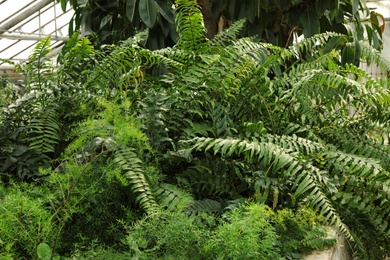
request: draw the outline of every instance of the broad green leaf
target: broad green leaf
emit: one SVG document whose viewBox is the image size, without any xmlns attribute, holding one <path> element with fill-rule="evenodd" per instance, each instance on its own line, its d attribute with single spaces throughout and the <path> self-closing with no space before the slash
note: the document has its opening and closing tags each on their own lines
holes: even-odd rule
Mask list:
<svg viewBox="0 0 390 260">
<path fill-rule="evenodd" d="M 152 28 L 156 22 L 157 14 L 156 2 L 153 0 L 140 0 L 139 5 L 139 14 L 141 19 L 145 24 L 148 28 Z"/>
<path fill-rule="evenodd" d="M 303 0 L 292 0 L 291 2 L 293 6 L 300 4 L 302 1 Z"/>
<path fill-rule="evenodd" d="M 67 12 L 66 11 L 67 0 L 62 0 L 60 1 L 61 3 L 61 8 L 63 12 Z"/>
<path fill-rule="evenodd" d="M 101 21 L 100 25 L 100 29 L 101 29 L 108 23 L 112 20 L 112 15 L 106 15 Z"/>
<path fill-rule="evenodd" d="M 313 8 L 309 10 L 305 10 L 302 14 L 300 20 L 302 24 L 303 28 L 303 33 L 306 38 L 308 38 L 314 36 L 314 35 L 319 33 L 320 25 L 319 19 L 316 12 L 315 11 Z"/>
<path fill-rule="evenodd" d="M 354 64 L 355 66 L 359 66 L 360 61 L 361 47 L 358 41 L 355 41 L 355 45 L 353 46 L 347 46 L 343 49 L 341 57 L 341 61 L 343 65 L 347 64 L 348 63 Z"/>
<path fill-rule="evenodd" d="M 248 5 L 246 9 L 247 16 L 246 16 L 249 22 L 252 23 L 254 22 L 257 11 L 257 1 L 253 0 L 252 0 L 248 2 Z"/>
<path fill-rule="evenodd" d="M 212 3 L 212 15 L 215 20 L 217 20 L 219 17 L 223 9 L 225 3 L 224 2 L 226 1 L 222 0 L 213 0 Z"/>
<path fill-rule="evenodd" d="M 329 41 L 328 42 L 324 47 L 323 54 L 329 53 L 330 52 L 338 46 L 346 43 L 347 40 L 345 36 L 335 36 Z"/>
<path fill-rule="evenodd" d="M 352 0 L 352 13 L 353 15 L 357 13 L 359 5 L 359 0 Z"/>
<path fill-rule="evenodd" d="M 168 22 L 174 24 L 174 15 L 170 9 L 168 8 L 167 4 L 161 1 L 157 1 L 156 4 L 158 5 L 156 5 L 159 12 Z M 169 30 L 169 28 L 166 29 Z"/>
<path fill-rule="evenodd" d="M 52 255 L 52 251 L 50 247 L 50 246 L 45 243 L 40 243 L 37 248 L 37 251 L 38 259 L 49 260 L 50 260 Z"/>
<path fill-rule="evenodd" d="M 137 1 L 138 0 L 127 0 L 126 3 L 126 16 L 130 22 L 133 22 L 135 12 Z"/>
<path fill-rule="evenodd" d="M 354 57 L 353 64 L 358 67 L 360 63 L 361 49 L 361 47 L 359 41 L 355 40 L 354 51 Z"/>
<path fill-rule="evenodd" d="M 342 9 L 338 9 L 337 13 L 336 14 L 335 19 L 336 23 L 342 23 L 344 20 L 344 13 Z"/>
<path fill-rule="evenodd" d="M 317 14 L 320 16 L 321 15 L 329 8 L 330 0 L 316 0 L 316 8 Z"/>
</svg>

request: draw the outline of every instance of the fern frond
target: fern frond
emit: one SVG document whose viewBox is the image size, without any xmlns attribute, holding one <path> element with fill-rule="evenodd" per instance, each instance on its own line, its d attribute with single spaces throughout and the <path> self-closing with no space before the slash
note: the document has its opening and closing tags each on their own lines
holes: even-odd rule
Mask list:
<svg viewBox="0 0 390 260">
<path fill-rule="evenodd" d="M 114 161 L 119 165 L 124 172 L 125 176 L 128 180 L 131 186 L 132 191 L 137 195 L 136 200 L 140 205 L 146 212 L 150 213 L 154 212 L 157 208 L 157 204 L 149 184 L 146 179 L 143 170 L 142 166 L 142 162 L 134 151 L 133 149 L 121 146 L 115 151 L 115 157 Z"/>
<path fill-rule="evenodd" d="M 55 146 L 59 143 L 60 139 L 60 126 L 58 120 L 58 112 L 54 109 L 47 109 L 44 114 L 32 120 L 29 125 L 29 148 L 36 151 L 39 154 L 44 156 L 47 161 L 49 158 L 48 154 L 55 152 Z"/>
<path fill-rule="evenodd" d="M 237 36 L 243 28 L 246 21 L 246 19 L 242 19 L 233 23 L 230 27 L 214 36 L 214 38 L 210 41 L 210 45 L 219 46 L 223 46 L 230 45 L 233 40 L 236 40 Z"/>
<path fill-rule="evenodd" d="M 154 195 L 156 199 L 156 200 L 160 206 L 167 209 L 168 210 L 182 210 L 186 208 L 192 203 L 193 203 L 193 199 L 190 195 L 185 192 L 181 190 L 176 186 L 171 184 L 165 183 L 160 183 L 154 190 Z"/>
<path fill-rule="evenodd" d="M 290 151 L 299 152 L 303 154 L 308 155 L 314 153 L 324 152 L 325 148 L 322 144 L 315 142 L 305 138 L 300 137 L 294 134 L 290 136 L 286 135 L 281 136 L 268 134 L 259 138 L 263 142 L 267 142 L 276 144 L 281 147 L 290 150 Z"/>
<path fill-rule="evenodd" d="M 327 161 L 332 167 L 335 174 L 339 174 L 345 172 L 349 175 L 353 175 L 373 180 L 379 180 L 385 181 L 386 178 L 389 183 L 390 177 L 381 169 L 383 169 L 379 163 L 379 161 L 366 157 L 362 157 L 357 155 L 349 154 L 344 153 L 340 151 L 335 151 L 326 153 L 326 157 Z"/>
<path fill-rule="evenodd" d="M 390 61 L 383 56 L 379 51 L 373 48 L 365 41 L 360 41 L 361 51 L 361 58 L 369 63 L 372 63 L 377 65 L 381 68 L 383 72 L 389 72 L 390 70 Z"/>
<path fill-rule="evenodd" d="M 200 50 L 204 48 L 209 44 L 206 42 L 205 31 L 202 14 L 199 9 L 197 2 L 194 0 L 176 0 L 177 8 L 177 13 L 175 19 L 179 38 L 175 48 L 187 50 Z"/>
<path fill-rule="evenodd" d="M 293 190 L 295 190 L 294 195 L 297 198 L 303 195 L 308 198 L 310 202 L 310 206 L 324 216 L 326 221 L 340 229 L 343 234 L 349 239 L 353 240 L 347 226 L 343 223 L 323 190 L 321 183 L 325 182 L 328 184 L 324 176 L 323 172 L 308 163 L 303 164 L 291 154 L 287 149 L 283 149 L 272 143 L 254 142 L 236 139 L 195 138 L 187 142 L 194 143 L 193 150 L 201 150 L 205 152 L 209 150 L 213 150 L 215 155 L 220 152 L 221 156 L 243 155 L 246 161 L 251 162 L 258 162 L 269 169 L 272 173 L 283 169 L 285 175 L 291 176 L 294 180 Z"/>
<path fill-rule="evenodd" d="M 209 199 L 205 199 L 201 200 L 197 200 L 192 203 L 186 208 L 186 212 L 191 215 L 193 215 L 201 212 L 205 212 L 213 214 L 217 214 L 222 212 L 223 209 L 221 203 L 215 200 Z"/>
<path fill-rule="evenodd" d="M 312 53 L 313 50 L 319 49 L 323 47 L 328 41 L 331 38 L 337 36 L 344 36 L 343 34 L 332 32 L 326 32 L 324 33 L 315 35 L 309 38 L 306 38 L 301 41 L 300 42 L 293 45 L 289 46 L 289 50 L 293 53 L 299 57 L 299 53 L 303 52 L 308 53 Z"/>
<path fill-rule="evenodd" d="M 24 69 L 24 71 L 26 74 L 27 87 L 30 89 L 36 89 L 42 91 L 47 81 L 53 77 L 53 67 L 50 59 L 46 56 L 51 52 L 50 43 L 50 37 L 46 37 L 38 42 L 32 53 L 28 58 L 28 62 Z"/>
</svg>

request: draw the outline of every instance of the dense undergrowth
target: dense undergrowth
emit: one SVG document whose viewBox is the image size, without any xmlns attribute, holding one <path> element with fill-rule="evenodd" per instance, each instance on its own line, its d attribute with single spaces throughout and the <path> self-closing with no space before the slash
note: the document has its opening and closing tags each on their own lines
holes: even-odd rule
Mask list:
<svg viewBox="0 0 390 260">
<path fill-rule="evenodd" d="M 178 1 L 177 30 L 180 37 L 175 47 L 152 51 L 143 48 L 140 44 L 148 36 L 146 31 L 115 46 L 106 46 L 101 50 L 94 50 L 88 40 L 72 36 L 55 64 L 45 56 L 50 50 L 49 38 L 41 41 L 34 50 L 26 66 L 19 68 L 27 80 L 20 86 L 1 80 L 0 166 L 0 257 L 6 259 L 129 259 L 298 259 L 311 250 L 331 247 L 336 240 L 327 236 L 330 228 L 348 238 L 352 256 L 364 259 L 381 259 L 390 252 L 389 201 L 389 93 L 387 80 L 375 79 L 357 67 L 356 58 L 339 54 L 359 50 L 361 58 L 388 70 L 390 66 L 375 50 L 352 37 L 328 32 L 303 41 L 285 49 L 247 39 L 235 39 L 245 21 L 239 21 L 210 41 L 205 38 L 201 16 L 194 1 Z"/>
</svg>

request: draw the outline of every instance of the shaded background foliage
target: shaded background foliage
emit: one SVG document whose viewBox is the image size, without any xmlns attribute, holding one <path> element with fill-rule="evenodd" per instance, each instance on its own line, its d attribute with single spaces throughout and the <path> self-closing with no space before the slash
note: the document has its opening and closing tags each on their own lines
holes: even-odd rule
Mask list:
<svg viewBox="0 0 390 260">
<path fill-rule="evenodd" d="M 314 1 L 300 0 L 268 0 L 264 1 L 256 0 L 245 1 L 233 0 L 198 0 L 198 4 L 202 13 L 207 31 L 206 35 L 208 39 L 212 39 L 217 33 L 227 28 L 233 23 L 245 17 L 248 21 L 239 35 L 243 37 L 250 36 L 257 36 L 259 40 L 266 41 L 279 46 L 287 46 L 291 44 L 295 36 L 303 35 L 307 38 L 326 31 L 333 31 L 346 34 L 352 31 L 357 32 L 357 40 L 363 40 L 365 31 L 370 43 L 374 48 L 379 49 L 381 45 L 380 15 L 368 9 L 364 1 L 354 0 L 318 0 Z M 98 0 L 58 0 L 64 8 L 69 4 L 75 9 L 75 14 L 70 22 L 70 35 L 73 31 L 81 29 L 82 35 L 90 37 L 97 46 L 106 43 L 115 43 L 134 35 L 138 31 L 149 28 L 149 35 L 144 46 L 150 49 L 158 49 L 171 46 L 177 41 L 178 37 L 174 24 L 177 5 L 176 1 L 166 0 L 118 0 L 114 1 Z M 349 24 L 345 24 L 346 18 Z"/>
</svg>

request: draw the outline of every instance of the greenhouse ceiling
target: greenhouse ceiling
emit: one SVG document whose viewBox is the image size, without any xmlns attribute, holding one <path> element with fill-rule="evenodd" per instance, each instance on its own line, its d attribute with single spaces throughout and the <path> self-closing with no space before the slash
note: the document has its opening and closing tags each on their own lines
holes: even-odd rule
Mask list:
<svg viewBox="0 0 390 260">
<path fill-rule="evenodd" d="M 50 36 L 52 49 L 54 53 L 62 47 L 64 41 L 68 40 L 68 24 L 73 14 L 73 10 L 68 6 L 68 10 L 64 13 L 56 0 L 0 0 L 0 58 L 10 60 L 15 63 L 21 63 L 27 59 L 37 42 L 42 39 Z M 7 73 L 12 79 L 14 72 L 12 64 L 0 60 L 0 73 Z"/>
</svg>

